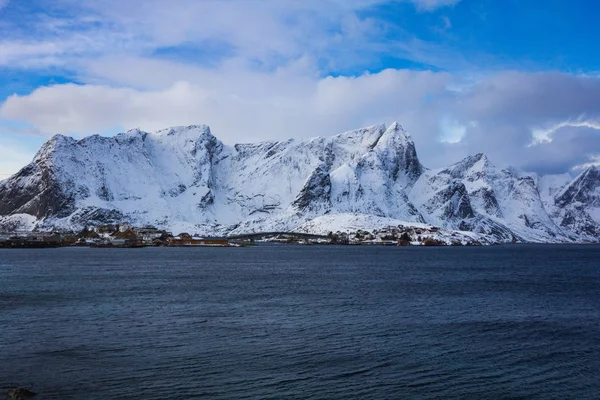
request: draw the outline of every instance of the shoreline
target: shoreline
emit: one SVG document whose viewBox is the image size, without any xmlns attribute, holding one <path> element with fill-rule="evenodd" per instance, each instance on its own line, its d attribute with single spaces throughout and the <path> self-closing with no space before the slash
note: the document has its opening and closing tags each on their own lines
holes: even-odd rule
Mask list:
<svg viewBox="0 0 600 400">
<path fill-rule="evenodd" d="M 441 244 L 432 245 L 418 244 L 414 244 L 406 245 L 390 243 L 351 243 L 347 244 L 337 243 L 285 243 L 274 241 L 267 241 L 253 244 L 233 245 L 176 245 L 164 246 L 142 245 L 122 246 L 124 245 L 108 246 L 78 245 L 44 244 L 37 243 L 27 244 L 22 243 L 20 244 L 7 246 L 0 243 L 0 250 L 9 249 L 13 250 L 24 249 L 51 249 L 68 248 L 72 249 L 76 248 L 99 249 L 135 249 L 158 248 L 191 249 L 189 248 L 231 248 L 260 247 L 277 245 L 288 246 L 315 246 L 322 247 L 326 246 L 377 247 L 406 247 L 410 248 L 431 247 L 441 248 L 465 247 L 516 246 L 525 246 L 529 245 L 544 246 L 583 246 L 600 245 L 600 243 L 583 242 L 563 243 L 535 242 L 481 244 L 475 245 L 467 244 L 463 245 Z"/>
</svg>

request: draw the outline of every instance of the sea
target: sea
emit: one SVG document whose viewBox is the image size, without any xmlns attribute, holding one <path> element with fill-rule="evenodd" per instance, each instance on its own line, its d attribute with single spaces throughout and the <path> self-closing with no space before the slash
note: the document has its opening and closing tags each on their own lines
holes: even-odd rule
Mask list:
<svg viewBox="0 0 600 400">
<path fill-rule="evenodd" d="M 241 248 L 166 248 L 110 249 L 77 248 L 0 250 L 0 392 L 12 387 L 24 387 L 38 394 L 35 399 L 386 399 L 600 399 L 600 245 L 512 245 L 481 247 L 399 247 L 259 245 Z"/>
</svg>

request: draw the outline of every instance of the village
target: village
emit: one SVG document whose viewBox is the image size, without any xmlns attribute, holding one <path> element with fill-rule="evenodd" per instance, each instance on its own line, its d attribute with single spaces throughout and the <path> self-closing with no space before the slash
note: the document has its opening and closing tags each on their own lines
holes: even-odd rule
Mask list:
<svg viewBox="0 0 600 400">
<path fill-rule="evenodd" d="M 467 236 L 443 231 L 436 227 L 418 227 L 392 226 L 377 230 L 369 231 L 359 229 L 353 232 L 330 232 L 326 235 L 317 235 L 304 233 L 290 232 L 251 233 L 244 235 L 225 237 L 208 237 L 196 234 L 182 233 L 175 235 L 165 230 L 161 230 L 153 226 L 136 227 L 128 223 L 115 225 L 103 225 L 85 228 L 79 232 L 20 232 L 0 233 L 0 248 L 47 248 L 72 246 L 83 247 L 112 248 L 169 247 L 240 247 L 263 243 L 297 244 L 302 245 L 359 245 L 382 246 L 464 246 L 481 245 L 482 243 Z"/>
<path fill-rule="evenodd" d="M 0 248 L 41 248 L 64 247 L 68 246 L 118 248 L 134 248 L 156 246 L 168 246 L 172 247 L 191 246 L 224 247 L 238 247 L 246 243 L 242 241 L 235 241 L 219 237 L 204 237 L 182 233 L 176 236 L 166 231 L 152 226 L 138 227 L 133 226 L 128 223 L 123 223 L 118 225 L 102 225 L 94 227 L 87 227 L 79 232 L 15 232 L 0 234 Z"/>
</svg>

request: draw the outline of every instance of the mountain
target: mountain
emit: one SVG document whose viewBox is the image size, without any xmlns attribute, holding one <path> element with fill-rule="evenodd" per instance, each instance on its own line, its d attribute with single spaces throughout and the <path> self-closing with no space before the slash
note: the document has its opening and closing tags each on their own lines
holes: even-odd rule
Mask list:
<svg viewBox="0 0 600 400">
<path fill-rule="evenodd" d="M 585 240 L 590 241 L 597 241 L 600 236 L 600 170 L 594 166 L 590 166 L 572 181 L 567 184 L 558 191 L 554 197 L 554 204 L 549 209 L 557 223 L 566 230 L 576 233 Z"/>
<path fill-rule="evenodd" d="M 429 170 L 420 163 L 413 139 L 397 122 L 390 126 L 378 125 L 325 138 L 319 137 L 304 141 L 290 140 L 228 146 L 219 141 L 206 126 L 174 127 L 151 133 L 134 130 L 109 138 L 96 135 L 79 140 L 57 135 L 44 144 L 31 163 L 13 176 L 0 183 L 0 229 L 78 229 L 84 226 L 126 221 L 138 225 L 156 225 L 176 232 L 187 231 L 209 234 L 224 234 L 302 230 L 323 230 L 328 226 L 340 228 L 355 226 L 379 228 L 382 223 L 430 224 L 451 230 L 470 232 L 499 242 L 520 241 L 550 242 L 597 241 L 600 236 L 598 221 L 600 215 L 599 172 L 593 167 L 574 179 L 538 179 L 495 167 L 485 155 L 477 154 L 446 168 Z"/>
<path fill-rule="evenodd" d="M 411 198 L 415 205 L 429 216 L 429 222 L 458 229 L 493 235 L 504 241 L 510 240 L 539 242 L 568 240 L 568 233 L 563 231 L 550 217 L 546 211 L 535 182 L 531 177 L 518 177 L 507 170 L 502 170 L 494 166 L 484 154 L 477 154 L 447 168 L 426 172 L 417 183 L 411 193 Z"/>
</svg>

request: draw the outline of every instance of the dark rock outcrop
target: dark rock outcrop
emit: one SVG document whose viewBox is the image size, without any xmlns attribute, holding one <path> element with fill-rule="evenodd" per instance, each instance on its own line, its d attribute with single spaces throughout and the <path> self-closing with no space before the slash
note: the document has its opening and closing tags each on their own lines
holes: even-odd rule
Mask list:
<svg viewBox="0 0 600 400">
<path fill-rule="evenodd" d="M 331 181 L 326 164 L 322 163 L 313 171 L 306 181 L 302 189 L 292 204 L 296 208 L 303 211 L 311 210 L 315 210 L 319 208 L 327 208 L 331 206 L 330 196 L 331 194 Z"/>
<path fill-rule="evenodd" d="M 26 400 L 35 397 L 37 394 L 25 388 L 15 388 L 13 389 L 9 389 L 6 393 L 6 398 L 9 400 Z"/>
</svg>

